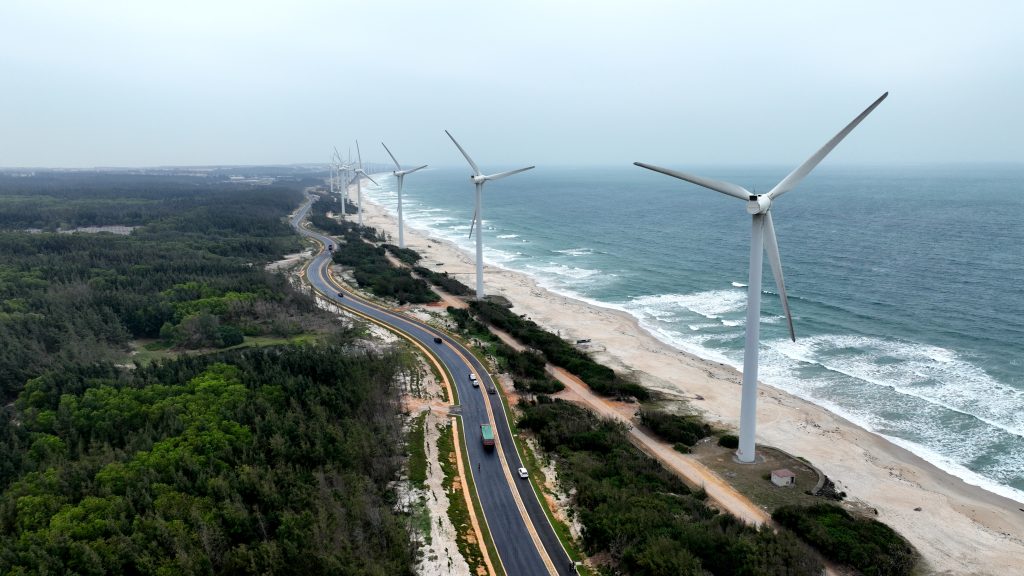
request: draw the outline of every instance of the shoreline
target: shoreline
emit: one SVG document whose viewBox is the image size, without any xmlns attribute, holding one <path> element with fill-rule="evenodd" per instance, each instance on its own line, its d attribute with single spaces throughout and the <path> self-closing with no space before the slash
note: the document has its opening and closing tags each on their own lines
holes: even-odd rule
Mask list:
<svg viewBox="0 0 1024 576">
<path fill-rule="evenodd" d="M 895 528 L 922 553 L 924 570 L 931 573 L 1005 574 L 1015 572 L 1024 553 L 1024 504 L 968 483 L 880 435 L 867 430 L 825 408 L 763 383 L 759 384 L 758 443 L 772 445 L 808 459 L 835 481 L 838 489 L 847 492 L 848 500 L 878 511 L 877 518 Z M 485 283 L 488 293 L 507 297 L 518 312 L 567 339 L 592 339 L 592 356 L 615 370 L 634 375 L 641 384 L 674 399 L 685 400 L 709 421 L 735 429 L 738 425 L 740 372 L 731 366 L 701 358 L 667 344 L 643 328 L 639 320 L 626 312 L 555 293 L 526 274 L 485 264 Z M 470 286 L 475 275 L 473 256 L 450 242 L 405 225 L 406 245 L 423 255 L 422 266 L 440 272 L 447 272 Z M 397 218 L 364 194 L 363 222 L 397 237 Z"/>
</svg>

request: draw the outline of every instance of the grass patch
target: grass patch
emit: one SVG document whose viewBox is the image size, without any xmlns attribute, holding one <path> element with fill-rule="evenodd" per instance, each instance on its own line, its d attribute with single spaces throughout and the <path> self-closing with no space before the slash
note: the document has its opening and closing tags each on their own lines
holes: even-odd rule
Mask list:
<svg viewBox="0 0 1024 576">
<path fill-rule="evenodd" d="M 302 344 L 314 342 L 321 339 L 323 335 L 311 333 L 304 333 L 289 337 L 247 336 L 242 343 L 226 348 L 191 350 L 172 349 L 170 344 L 164 341 L 137 340 L 131 343 L 132 353 L 126 355 L 125 360 L 129 362 L 135 362 L 143 366 L 147 366 L 154 362 L 176 358 L 183 355 L 200 355 L 218 353 L 226 351 L 248 348 Z"/>
<path fill-rule="evenodd" d="M 427 461 L 425 449 L 425 422 L 428 412 L 425 411 L 414 418 L 408 435 L 409 457 L 408 465 L 409 469 L 409 480 L 413 485 L 421 488 L 425 486 L 427 475 Z"/>
<path fill-rule="evenodd" d="M 490 541 L 485 527 L 482 527 L 485 534 L 486 543 L 475 542 L 476 537 L 471 524 L 469 512 L 464 497 L 455 491 L 455 480 L 458 476 L 451 425 L 439 426 L 438 453 L 439 463 L 444 473 L 443 486 L 449 498 L 448 516 L 456 532 L 456 541 L 460 552 L 472 571 L 486 573 L 486 566 L 481 549 L 485 544 L 493 559 L 498 559 L 495 549 Z M 475 492 L 471 491 L 472 499 L 478 518 L 484 519 L 475 496 Z M 462 477 L 460 491 L 472 488 L 472 482 Z M 502 568 L 498 564 L 496 568 L 503 575 Z M 462 427 L 460 423 L 460 435 Z"/>
<path fill-rule="evenodd" d="M 757 462 L 749 464 L 736 462 L 732 448 L 717 447 L 711 440 L 699 443 L 692 448 L 693 455 L 757 505 L 765 507 L 769 512 L 774 512 L 778 507 L 789 505 L 809 505 L 823 502 L 823 497 L 809 495 L 805 491 L 813 490 L 818 480 L 817 472 L 806 463 L 767 446 L 758 446 L 757 453 L 758 457 Z M 771 471 L 781 468 L 789 469 L 797 475 L 795 485 L 784 487 L 775 486 L 770 480 Z"/>
<path fill-rule="evenodd" d="M 811 506 L 788 506 L 780 508 L 773 513 L 773 520 L 790 529 L 829 559 L 849 566 L 868 576 L 908 576 L 913 573 L 918 560 L 917 552 L 911 545 L 890 527 L 873 519 L 856 517 L 840 507 L 833 504 L 822 503 Z"/>
</svg>

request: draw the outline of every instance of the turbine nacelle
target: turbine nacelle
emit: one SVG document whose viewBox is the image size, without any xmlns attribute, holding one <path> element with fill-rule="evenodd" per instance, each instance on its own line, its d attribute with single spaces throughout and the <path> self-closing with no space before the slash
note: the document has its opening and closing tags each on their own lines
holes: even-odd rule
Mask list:
<svg viewBox="0 0 1024 576">
<path fill-rule="evenodd" d="M 746 206 L 746 210 L 748 214 L 754 215 L 767 213 L 769 211 L 771 204 L 771 199 L 766 195 L 750 195 Z"/>
<path fill-rule="evenodd" d="M 481 184 L 487 181 L 489 177 L 482 175 L 470 175 L 469 179 L 476 184 Z"/>
</svg>

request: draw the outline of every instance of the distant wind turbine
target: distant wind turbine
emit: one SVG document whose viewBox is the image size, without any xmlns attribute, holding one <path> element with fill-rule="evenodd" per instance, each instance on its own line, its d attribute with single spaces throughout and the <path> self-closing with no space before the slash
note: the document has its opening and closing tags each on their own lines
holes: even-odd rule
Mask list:
<svg viewBox="0 0 1024 576">
<path fill-rule="evenodd" d="M 428 165 L 424 165 L 408 170 L 402 170 L 401 166 L 395 157 L 383 142 L 381 143 L 393 161 L 397 169 L 393 173 L 397 179 L 397 191 L 398 201 L 397 205 L 399 232 L 399 248 L 405 248 L 404 237 L 403 215 L 402 204 L 402 191 L 404 176 L 425 168 Z"/>
<path fill-rule="evenodd" d="M 358 222 L 359 226 L 363 226 L 361 192 L 361 177 L 365 177 L 375 184 L 379 186 L 379 184 L 363 171 L 361 159 L 361 154 L 358 142 L 356 139 L 358 166 L 354 171 L 357 184 L 358 217 Z"/>
<path fill-rule="evenodd" d="M 522 168 L 490 175 L 483 175 L 476 164 L 468 154 L 446 129 L 446 133 L 469 163 L 474 172 L 470 179 L 475 183 L 475 209 L 469 236 L 472 238 L 474 227 L 482 227 L 482 212 L 481 199 L 483 186 L 487 181 L 496 180 L 532 169 L 534 166 Z M 483 262 L 482 229 L 477 231 L 476 246 L 476 299 L 484 299 L 483 276 Z"/>
<path fill-rule="evenodd" d="M 773 201 L 794 188 L 866 117 L 888 96 L 887 92 L 874 102 L 807 160 L 788 175 L 766 194 L 757 195 L 736 184 L 713 180 L 639 162 L 634 162 L 637 166 L 658 172 L 746 201 L 746 211 L 752 215 L 752 228 L 749 271 L 743 377 L 742 385 L 739 445 L 736 454 L 739 462 L 750 463 L 755 461 L 755 442 L 760 306 L 762 270 L 762 255 L 766 250 L 787 320 L 791 339 L 795 342 L 795 334 L 784 283 L 780 257 L 770 209 Z"/>
<path fill-rule="evenodd" d="M 329 166 L 329 176 L 330 194 L 333 196 L 335 189 L 335 164 L 334 157 L 332 154 Z"/>
<path fill-rule="evenodd" d="M 339 185 L 341 197 L 341 202 L 342 208 L 341 212 L 343 220 L 347 212 L 347 204 L 348 200 L 347 191 L 347 185 L 348 181 L 347 174 L 351 169 L 350 165 L 345 163 L 335 147 L 334 148 L 334 160 L 335 171 L 339 180 Z"/>
</svg>

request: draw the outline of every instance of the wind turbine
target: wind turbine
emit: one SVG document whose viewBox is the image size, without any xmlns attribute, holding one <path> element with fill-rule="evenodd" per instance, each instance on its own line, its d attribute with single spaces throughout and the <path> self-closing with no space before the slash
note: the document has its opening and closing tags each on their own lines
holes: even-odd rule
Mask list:
<svg viewBox="0 0 1024 576">
<path fill-rule="evenodd" d="M 472 237 L 474 228 L 478 225 L 482 227 L 482 214 L 481 199 L 483 186 L 487 181 L 496 180 L 532 169 L 534 166 L 527 167 L 490 175 L 483 175 L 476 164 L 468 154 L 446 129 L 446 133 L 469 163 L 474 173 L 470 178 L 475 183 L 475 209 L 469 236 Z M 478 230 L 476 241 L 476 299 L 484 299 L 483 278 L 483 261 L 482 230 Z"/>
<path fill-rule="evenodd" d="M 333 196 L 335 189 L 335 167 L 334 156 L 332 156 L 329 165 L 329 174 L 330 194 Z"/>
<path fill-rule="evenodd" d="M 358 160 L 358 168 L 356 168 L 354 172 L 357 183 L 358 218 L 359 227 L 363 225 L 362 213 L 361 190 L 361 177 L 365 177 L 378 186 L 380 185 L 368 175 L 364 171 L 362 167 L 361 156 L 358 140 L 356 141 Z"/>
<path fill-rule="evenodd" d="M 762 254 L 766 251 L 787 320 L 791 339 L 795 342 L 795 334 L 784 283 L 780 257 L 770 209 L 773 202 L 796 186 L 867 116 L 889 95 L 887 91 L 876 100 L 812 156 L 788 175 L 766 194 L 757 195 L 736 184 L 713 180 L 639 162 L 634 162 L 637 166 L 658 172 L 746 201 L 746 210 L 752 217 L 752 221 L 743 376 L 742 385 L 739 445 L 736 455 L 739 462 L 750 463 L 755 461 L 755 441 L 760 305 L 762 270 Z"/>
<path fill-rule="evenodd" d="M 398 201 L 397 205 L 399 232 L 399 248 L 405 248 L 402 203 L 402 191 L 404 176 L 427 167 L 427 165 L 423 165 L 409 170 L 402 170 L 400 164 L 385 144 L 381 142 L 382 145 L 388 153 L 396 166 L 397 170 L 393 172 L 397 179 L 397 191 Z"/>
<path fill-rule="evenodd" d="M 341 209 L 342 218 L 346 217 L 347 193 L 347 180 L 345 176 L 350 168 L 350 166 L 344 163 L 335 146 L 334 149 L 334 155 L 332 159 L 339 182 L 342 210 Z"/>
</svg>

